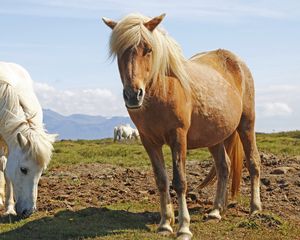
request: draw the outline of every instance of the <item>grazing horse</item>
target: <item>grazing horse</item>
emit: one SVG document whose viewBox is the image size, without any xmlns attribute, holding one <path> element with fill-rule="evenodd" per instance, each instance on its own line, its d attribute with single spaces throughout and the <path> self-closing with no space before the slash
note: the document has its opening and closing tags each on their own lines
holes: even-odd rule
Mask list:
<svg viewBox="0 0 300 240">
<path fill-rule="evenodd" d="M 135 138 L 133 139 L 138 140 L 140 136 L 138 130 L 137 129 L 133 129 L 132 131 L 132 135 L 131 138 Z"/>
<path fill-rule="evenodd" d="M 27 71 L 20 66 L 13 63 L 0 62 L 0 134 L 8 148 L 8 153 L 5 171 L 5 176 L 7 181 L 6 185 L 9 189 L 6 193 L 6 200 L 11 198 L 12 202 L 6 202 L 7 212 L 14 213 L 14 207 L 18 215 L 22 217 L 27 217 L 33 213 L 36 209 L 37 191 L 39 180 L 43 171 L 47 166 L 51 158 L 53 147 L 52 145 L 57 135 L 49 134 L 44 130 L 42 109 L 33 90 L 32 81 Z"/>
<path fill-rule="evenodd" d="M 114 143 L 116 140 L 120 140 L 119 141 L 123 138 L 124 139 L 130 139 L 134 138 L 137 139 L 139 138 L 139 134 L 137 129 L 132 128 L 129 124 L 125 124 L 127 125 L 120 125 L 115 127 L 114 130 Z"/>
<path fill-rule="evenodd" d="M 148 154 L 151 161 L 160 195 L 161 219 L 158 229 L 158 233 L 167 234 L 173 231 L 171 226 L 174 222 L 174 215 L 169 192 L 169 184 L 162 151 L 162 147 L 165 143 L 171 147 L 173 166 L 173 185 L 178 197 L 179 227 L 177 234 L 177 239 L 192 239 L 192 234 L 189 229 L 190 218 L 186 202 L 187 183 L 186 178 L 186 155 L 187 149 L 193 149 L 207 146 L 215 161 L 215 169 L 209 178 L 217 177 L 217 189 L 212 211 L 208 217 L 221 219 L 220 215 L 226 207 L 227 195 L 227 183 L 232 175 L 232 195 L 237 194 L 241 178 L 242 162 L 244 153 L 251 178 L 251 214 L 261 210 L 260 189 L 260 157 L 257 149 L 254 128 L 255 117 L 254 98 L 254 83 L 250 72 L 245 63 L 233 53 L 223 49 L 197 54 L 189 59 L 185 59 L 179 45 L 164 31 L 158 27 L 165 15 L 158 16 L 152 19 L 138 14 L 130 14 L 118 22 L 106 18 L 102 19 L 112 30 L 110 41 L 110 55 L 117 57 L 120 75 L 123 86 L 123 96 L 129 115 L 139 131 L 141 140 Z"/>
</svg>

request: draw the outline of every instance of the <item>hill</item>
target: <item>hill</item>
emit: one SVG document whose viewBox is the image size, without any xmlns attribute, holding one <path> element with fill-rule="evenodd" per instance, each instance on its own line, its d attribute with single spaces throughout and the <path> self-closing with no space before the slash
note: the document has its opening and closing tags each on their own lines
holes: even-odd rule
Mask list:
<svg viewBox="0 0 300 240">
<path fill-rule="evenodd" d="M 134 126 L 130 118 L 128 117 L 111 117 L 111 118 L 100 116 L 94 116 L 79 114 L 74 114 L 69 116 L 65 116 L 53 111 L 48 109 L 43 109 L 44 117 L 44 121 L 47 130 L 51 133 L 59 133 L 59 139 L 69 139 L 73 140 L 82 139 L 89 140 L 113 137 L 113 129 L 116 125 L 123 124 L 129 124 L 132 126 Z"/>
</svg>

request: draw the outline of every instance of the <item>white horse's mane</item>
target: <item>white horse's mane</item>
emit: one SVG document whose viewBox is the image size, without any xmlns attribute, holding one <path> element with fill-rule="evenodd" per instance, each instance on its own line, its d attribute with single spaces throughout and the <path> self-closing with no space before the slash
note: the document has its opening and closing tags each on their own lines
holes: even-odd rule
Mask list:
<svg viewBox="0 0 300 240">
<path fill-rule="evenodd" d="M 29 116 L 24 110 L 20 102 L 19 97 L 14 88 L 9 84 L 4 81 L 0 81 L 0 133 L 2 136 L 6 136 L 7 143 L 13 144 L 17 145 L 17 133 L 21 133 L 28 141 L 28 145 L 29 147 L 27 153 L 29 158 L 35 160 L 37 163 L 45 168 L 49 163 L 51 158 L 53 147 L 52 145 L 55 140 L 56 135 L 47 133 L 42 123 L 38 124 L 30 120 L 35 116 Z"/>
</svg>

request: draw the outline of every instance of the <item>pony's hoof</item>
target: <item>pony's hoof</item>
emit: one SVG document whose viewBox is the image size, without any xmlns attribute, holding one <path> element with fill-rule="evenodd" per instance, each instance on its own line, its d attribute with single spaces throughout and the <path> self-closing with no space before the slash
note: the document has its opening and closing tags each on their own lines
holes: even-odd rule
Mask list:
<svg viewBox="0 0 300 240">
<path fill-rule="evenodd" d="M 177 240 L 191 240 L 192 238 L 192 234 L 190 233 L 178 233 L 176 239 Z"/>
<path fill-rule="evenodd" d="M 222 217 L 221 216 L 219 210 L 215 209 L 211 211 L 206 217 L 206 219 L 207 221 L 212 220 L 220 221 Z"/>
<path fill-rule="evenodd" d="M 14 209 L 8 209 L 4 214 L 5 216 L 10 215 L 16 216 L 17 215 Z"/>
<path fill-rule="evenodd" d="M 169 236 L 173 234 L 173 229 L 169 226 L 162 226 L 164 227 L 160 227 L 157 229 L 157 233 L 162 236 Z"/>
<path fill-rule="evenodd" d="M 166 237 L 172 236 L 171 235 L 174 233 L 169 231 L 169 230 L 160 230 L 156 232 L 161 236 Z"/>
<path fill-rule="evenodd" d="M 256 216 L 257 215 L 261 213 L 261 210 L 255 210 L 250 212 L 250 217 Z"/>
<path fill-rule="evenodd" d="M 227 206 L 228 210 L 230 208 L 235 208 L 238 204 L 238 202 L 236 201 L 231 201 Z"/>
<path fill-rule="evenodd" d="M 251 206 L 250 216 L 251 215 L 252 216 L 257 214 L 261 212 L 262 210 L 261 204 L 255 204 L 257 205 Z"/>
</svg>

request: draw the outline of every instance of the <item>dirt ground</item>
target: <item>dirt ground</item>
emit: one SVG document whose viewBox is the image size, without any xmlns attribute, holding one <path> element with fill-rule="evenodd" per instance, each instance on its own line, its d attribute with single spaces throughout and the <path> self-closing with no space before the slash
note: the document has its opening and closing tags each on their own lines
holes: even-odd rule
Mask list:
<svg viewBox="0 0 300 240">
<path fill-rule="evenodd" d="M 153 174 L 151 169 L 143 170 L 135 168 L 126 168 L 100 164 L 80 164 L 78 165 L 68 166 L 52 169 L 40 180 L 38 206 L 39 211 L 46 211 L 50 212 L 60 208 L 66 208 L 71 210 L 77 204 L 78 198 L 82 207 L 97 207 L 120 202 L 142 201 L 141 200 L 158 203 L 159 199 L 154 180 Z M 273 212 L 286 219 L 290 219 L 300 224 L 300 158 L 279 159 L 275 155 L 262 153 L 261 156 L 262 161 L 261 192 L 263 207 L 265 210 Z M 196 188 L 207 173 L 211 166 L 213 160 L 201 161 L 188 161 L 187 166 L 188 190 L 188 204 L 190 208 L 197 208 L 203 213 L 207 212 L 211 208 L 215 191 L 215 184 L 209 187 L 201 190 Z M 241 196 L 248 204 L 239 204 L 236 206 L 237 214 L 249 214 L 250 184 L 250 180 L 248 172 L 244 168 L 241 190 Z M 171 189 L 171 194 L 176 207 L 176 196 L 175 191 Z M 171 168 L 169 174 L 171 180 Z"/>
<path fill-rule="evenodd" d="M 38 210 L 50 213 L 62 209 L 74 210 L 80 206 L 81 208 L 90 207 L 101 207 L 116 203 L 123 203 L 137 201 L 149 202 L 157 204 L 157 211 L 159 206 L 159 199 L 154 180 L 152 169 L 130 168 L 119 167 L 111 165 L 95 164 L 77 164 L 72 166 L 64 166 L 49 170 L 42 178 L 39 184 Z M 274 213 L 284 219 L 292 222 L 300 226 L 300 158 L 278 158 L 274 155 L 261 153 L 262 162 L 261 193 L 263 206 L 264 210 Z M 202 161 L 187 161 L 188 192 L 187 196 L 189 209 L 192 213 L 203 217 L 209 210 L 212 206 L 215 189 L 215 184 L 203 190 L 196 188 L 208 172 L 212 164 L 212 160 Z M 238 204 L 233 208 L 228 209 L 229 213 L 234 216 L 248 216 L 249 212 L 250 188 L 250 180 L 248 172 L 244 168 L 241 190 L 241 196 Z M 282 224 L 274 219 L 268 219 L 269 217 L 263 216 L 263 220 L 268 227 L 273 227 L 273 225 Z M 152 222 L 158 222 L 159 218 L 157 214 L 148 214 L 148 218 L 155 218 Z M 175 191 L 171 189 L 171 195 L 176 206 L 176 196 Z M 169 174 L 171 180 L 171 172 L 170 168 Z"/>
</svg>

